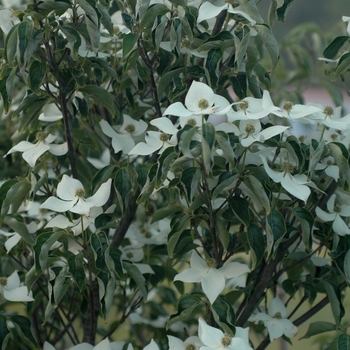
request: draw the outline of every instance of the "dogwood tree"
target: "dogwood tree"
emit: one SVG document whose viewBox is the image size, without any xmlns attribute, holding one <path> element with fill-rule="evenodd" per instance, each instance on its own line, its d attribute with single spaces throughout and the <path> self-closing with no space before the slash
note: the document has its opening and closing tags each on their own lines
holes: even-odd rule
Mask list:
<svg viewBox="0 0 350 350">
<path fill-rule="evenodd" d="M 261 14 L 260 2 L 253 0 L 222 1 L 190 0 L 30 0 L 7 3 L 0 9 L 1 49 L 0 92 L 1 96 L 0 181 L 0 349 L 169 349 L 173 350 L 246 349 L 264 349 L 274 341 L 294 342 L 334 330 L 328 349 L 347 349 L 350 339 L 344 321 L 345 309 L 343 304 L 350 280 L 349 115 L 341 108 L 338 88 L 329 81 L 340 78 L 345 84 L 350 62 L 346 46 L 349 42 L 349 17 L 343 16 L 343 34 L 332 41 L 318 33 L 311 33 L 317 56 L 313 57 L 298 41 L 309 33 L 304 27 L 295 30 L 287 45 L 293 58 L 306 57 L 321 67 L 325 64 L 328 77 L 320 79 L 329 90 L 337 106 L 305 104 L 294 83 L 309 76 L 303 65 L 284 68 L 273 30 L 274 21 L 285 21 L 291 0 L 271 1 L 267 21 Z M 311 317 L 329 304 L 332 315 L 325 321 L 310 322 Z M 297 331 L 301 324 L 309 324 L 306 334 Z"/>
</svg>

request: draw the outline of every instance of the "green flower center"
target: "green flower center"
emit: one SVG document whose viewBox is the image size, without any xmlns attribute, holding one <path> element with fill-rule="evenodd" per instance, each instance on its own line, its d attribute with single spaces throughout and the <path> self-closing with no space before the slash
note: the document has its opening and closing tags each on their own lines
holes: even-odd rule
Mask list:
<svg viewBox="0 0 350 350">
<path fill-rule="evenodd" d="M 274 316 L 274 318 L 278 319 L 282 319 L 282 316 L 280 312 L 276 312 Z"/>
<path fill-rule="evenodd" d="M 199 109 L 204 110 L 208 108 L 209 106 L 209 102 L 205 99 L 200 99 L 198 103 L 198 105 Z"/>
<path fill-rule="evenodd" d="M 305 135 L 300 135 L 298 138 L 299 142 L 302 143 L 306 140 L 307 136 Z"/>
<path fill-rule="evenodd" d="M 336 213 L 340 213 L 341 211 L 341 207 L 339 205 L 335 205 L 333 211 Z"/>
<path fill-rule="evenodd" d="M 324 109 L 324 111 L 323 111 L 327 118 L 328 117 L 329 117 L 333 115 L 334 113 L 334 109 L 332 107 L 328 106 L 327 105 Z"/>
<path fill-rule="evenodd" d="M 7 278 L 6 277 L 0 276 L 0 286 L 5 287 L 7 284 Z"/>
<path fill-rule="evenodd" d="M 206 260 L 206 264 L 208 268 L 215 268 L 217 267 L 217 263 L 215 259 L 213 258 L 209 258 Z"/>
<path fill-rule="evenodd" d="M 328 159 L 326 163 L 327 165 L 328 166 L 333 165 L 333 161 L 330 159 Z"/>
<path fill-rule="evenodd" d="M 140 234 L 141 232 L 146 238 L 150 238 L 152 237 L 152 233 L 148 230 L 144 228 L 141 228 L 140 230 Z"/>
<path fill-rule="evenodd" d="M 182 47 L 187 48 L 190 46 L 190 40 L 188 38 L 184 38 L 181 43 L 182 43 Z"/>
<path fill-rule="evenodd" d="M 127 252 L 126 254 L 127 258 L 131 259 L 132 257 L 133 259 L 134 255 L 132 252 Z"/>
<path fill-rule="evenodd" d="M 185 350 L 196 350 L 196 346 L 194 344 L 190 343 L 191 344 L 186 344 Z"/>
<path fill-rule="evenodd" d="M 163 142 L 165 142 L 169 140 L 169 136 L 165 133 L 161 133 L 163 134 L 160 134 L 159 139 Z"/>
<path fill-rule="evenodd" d="M 47 136 L 48 135 L 44 132 L 42 131 L 38 131 L 40 132 L 37 132 L 36 136 L 36 140 L 40 142 L 41 140 L 41 142 L 45 140 Z"/>
<path fill-rule="evenodd" d="M 131 134 L 135 132 L 136 129 L 134 124 L 129 124 L 125 127 L 125 131 Z"/>
<path fill-rule="evenodd" d="M 221 339 L 221 343 L 225 348 L 229 346 L 231 344 L 232 340 L 232 336 L 228 334 L 225 334 L 223 338 Z"/>
<path fill-rule="evenodd" d="M 294 167 L 293 166 L 291 163 L 287 162 L 285 162 L 283 166 L 283 169 L 285 173 L 290 173 L 292 172 Z"/>
<path fill-rule="evenodd" d="M 196 126 L 197 124 L 197 123 L 196 119 L 192 118 L 190 118 L 188 119 L 186 124 L 188 124 L 192 126 Z"/>
<path fill-rule="evenodd" d="M 330 138 L 334 141 L 338 138 L 338 134 L 332 134 L 331 133 Z"/>
<path fill-rule="evenodd" d="M 292 110 L 293 106 L 293 103 L 289 101 L 286 101 L 283 106 L 283 109 L 287 111 L 288 113 Z"/>
<path fill-rule="evenodd" d="M 255 128 L 254 125 L 250 124 L 248 124 L 245 129 L 245 132 L 249 135 L 254 133 L 255 132 Z"/>
<path fill-rule="evenodd" d="M 85 196 L 85 190 L 83 188 L 79 188 L 75 190 L 75 197 L 84 198 Z"/>
<path fill-rule="evenodd" d="M 245 100 L 243 100 L 239 105 L 240 110 L 245 111 L 247 110 L 249 106 L 249 102 Z"/>
</svg>

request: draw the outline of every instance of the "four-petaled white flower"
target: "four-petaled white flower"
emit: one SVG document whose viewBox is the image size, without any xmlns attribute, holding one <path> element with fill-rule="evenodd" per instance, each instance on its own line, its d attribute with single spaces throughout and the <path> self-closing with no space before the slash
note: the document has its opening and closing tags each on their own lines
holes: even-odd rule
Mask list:
<svg viewBox="0 0 350 350">
<path fill-rule="evenodd" d="M 145 142 L 140 142 L 127 154 L 132 155 L 149 155 L 153 153 L 158 150 L 160 151 L 157 153 L 162 153 L 166 148 L 177 145 L 177 134 L 178 130 L 172 123 L 169 119 L 165 117 L 161 117 L 153 120 L 150 123 L 158 128 L 162 132 L 152 131 L 148 131 L 145 136 Z"/>
<path fill-rule="evenodd" d="M 107 201 L 110 195 L 111 187 L 111 179 L 107 180 L 107 182 L 102 184 L 93 196 L 87 198 L 85 197 L 86 193 L 82 184 L 79 180 L 73 178 L 66 175 L 63 175 L 61 182 L 57 185 L 57 194 L 58 198 L 51 196 L 39 207 L 58 212 L 63 212 L 70 211 L 79 214 L 89 216 L 91 208 L 103 206 Z"/>
<path fill-rule="evenodd" d="M 8 277 L 0 277 L 0 292 L 6 300 L 10 301 L 19 302 L 27 302 L 34 301 L 33 297 L 31 292 L 28 292 L 27 286 L 20 286 L 20 280 L 17 271 L 15 271 Z"/>
<path fill-rule="evenodd" d="M 329 176 L 333 178 L 334 178 L 335 181 L 338 181 L 340 174 L 340 170 L 338 165 L 335 165 L 334 158 L 331 156 L 330 156 L 323 159 L 315 166 L 315 170 L 324 170 L 325 173 Z"/>
<path fill-rule="evenodd" d="M 307 176 L 303 174 L 292 175 L 293 166 L 288 161 L 284 162 L 283 171 L 279 172 L 271 169 L 268 165 L 266 160 L 264 157 L 260 156 L 264 166 L 264 168 L 269 177 L 276 183 L 280 183 L 285 190 L 297 198 L 302 200 L 306 202 L 311 192 L 309 187 L 307 185 L 314 187 L 312 182 L 308 181 Z"/>
<path fill-rule="evenodd" d="M 169 350 L 184 350 L 188 349 L 195 350 L 199 350 L 201 346 L 203 346 L 202 342 L 200 341 L 199 337 L 195 336 L 192 336 L 183 341 L 173 336 L 168 335 L 167 337 L 168 337 Z"/>
<path fill-rule="evenodd" d="M 298 333 L 298 329 L 290 320 L 286 318 L 287 314 L 287 310 L 282 302 L 279 297 L 275 297 L 270 303 L 268 307 L 268 314 L 262 313 L 258 313 L 250 317 L 249 320 L 250 321 L 257 324 L 260 321 L 262 321 L 268 330 L 271 342 L 276 339 L 284 335 L 289 338 L 293 337 Z"/>
<path fill-rule="evenodd" d="M 146 131 L 147 127 L 147 123 L 142 120 L 138 121 L 134 119 L 127 115 L 123 116 L 124 121 L 117 132 L 107 121 L 103 120 L 100 121 L 100 125 L 103 132 L 107 136 L 112 138 L 112 145 L 116 154 L 120 151 L 126 154 L 130 152 L 135 146 L 135 137 L 142 135 Z"/>
<path fill-rule="evenodd" d="M 25 161 L 32 167 L 34 167 L 37 160 L 42 154 L 48 151 L 54 155 L 58 156 L 62 156 L 68 152 L 68 147 L 66 142 L 62 144 L 51 144 L 56 138 L 56 136 L 42 132 L 37 132 L 36 137 L 37 143 L 33 144 L 27 141 L 22 141 L 10 149 L 5 156 L 15 152 L 23 152 L 22 156 Z"/>
<path fill-rule="evenodd" d="M 249 344 L 248 336 L 249 328 L 236 327 L 236 331 L 235 336 L 228 334 L 223 333 L 220 329 L 209 326 L 200 316 L 199 321 L 198 335 L 201 341 L 204 345 L 199 349 L 202 350 L 252 350 Z"/>
<path fill-rule="evenodd" d="M 211 114 L 222 115 L 227 113 L 231 107 L 227 100 L 227 106 L 220 105 L 222 102 L 222 96 L 216 95 L 212 89 L 207 85 L 201 82 L 193 81 L 189 89 L 185 98 L 185 106 L 180 102 L 176 102 L 170 105 L 165 111 L 162 115 L 171 115 L 181 117 L 190 117 L 194 115 L 206 115 Z"/>
<path fill-rule="evenodd" d="M 13 11 L 9 9 L 2 9 L 4 10 L 0 10 L 0 27 L 5 34 L 9 34 L 8 33 L 14 25 L 20 22 L 20 20 L 16 17 L 12 16 L 12 13 Z"/>
<path fill-rule="evenodd" d="M 281 109 L 273 111 L 272 113 L 279 117 L 283 117 L 287 119 L 297 119 L 306 117 L 311 115 L 314 114 L 322 112 L 322 108 L 312 105 L 293 104 L 293 103 L 289 101 L 285 101 Z"/>
<path fill-rule="evenodd" d="M 176 275 L 173 281 L 179 280 L 185 282 L 200 282 L 203 290 L 212 305 L 219 295 L 224 289 L 226 280 L 243 274 L 249 272 L 250 270 L 247 265 L 236 262 L 231 262 L 226 264 L 218 269 L 216 267 L 216 261 L 212 258 L 210 258 L 205 261 L 194 251 L 191 256 L 190 263 L 191 267 Z"/>
<path fill-rule="evenodd" d="M 121 350 L 124 348 L 125 342 L 110 342 L 107 337 L 95 346 L 87 343 L 82 343 L 74 346 L 68 349 L 69 350 Z M 57 350 L 50 343 L 46 342 L 45 341 L 43 350 Z M 133 350 L 133 348 L 132 344 L 128 344 L 128 346 L 126 350 Z"/>
<path fill-rule="evenodd" d="M 322 220 L 326 222 L 333 221 L 332 226 L 334 232 L 341 236 L 348 235 L 350 234 L 350 229 L 341 217 L 349 218 L 350 214 L 350 205 L 335 205 L 336 197 L 334 193 L 328 201 L 327 204 L 328 213 L 318 207 L 316 209 L 316 213 L 318 217 Z"/>
<path fill-rule="evenodd" d="M 269 127 L 262 130 L 260 121 L 252 119 L 253 120 L 241 120 L 238 127 L 234 124 L 225 123 L 220 125 L 216 127 L 216 130 L 220 130 L 228 132 L 231 131 L 240 138 L 240 143 L 245 147 L 249 147 L 252 143 L 257 142 L 261 142 L 262 144 L 266 140 L 271 138 L 286 131 L 290 127 L 277 125 Z"/>
</svg>

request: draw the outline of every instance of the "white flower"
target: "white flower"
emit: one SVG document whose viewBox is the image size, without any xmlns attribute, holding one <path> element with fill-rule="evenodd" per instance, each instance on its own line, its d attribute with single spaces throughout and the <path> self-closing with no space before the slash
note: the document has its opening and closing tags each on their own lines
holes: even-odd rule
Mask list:
<svg viewBox="0 0 350 350">
<path fill-rule="evenodd" d="M 142 120 L 138 121 L 134 119 L 127 115 L 123 116 L 124 121 L 120 128 L 118 133 L 106 120 L 101 120 L 100 123 L 101 128 L 104 134 L 112 138 L 112 145 L 116 154 L 120 151 L 126 154 L 130 152 L 135 146 L 135 137 L 142 135 L 146 131 L 147 127 L 147 123 Z"/>
<path fill-rule="evenodd" d="M 209 86 L 201 82 L 193 81 L 189 89 L 185 98 L 185 107 L 181 102 L 177 102 L 170 105 L 165 111 L 162 115 L 172 115 L 182 117 L 190 117 L 194 115 L 198 115 L 217 114 L 219 115 L 226 114 L 230 107 L 229 103 L 227 101 L 228 107 L 224 108 L 219 104 L 222 103 L 222 96 L 218 97 Z"/>
<path fill-rule="evenodd" d="M 192 336 L 183 341 L 173 336 L 168 335 L 167 337 L 168 337 L 169 350 L 184 350 L 188 349 L 197 350 L 203 345 L 198 336 Z"/>
<path fill-rule="evenodd" d="M 121 350 L 124 348 L 125 342 L 110 342 L 107 337 L 106 339 L 102 340 L 100 343 L 95 346 L 92 345 L 87 343 L 82 343 L 74 346 L 68 349 L 69 350 Z M 46 342 L 45 341 L 43 350 L 56 350 L 50 343 Z M 127 350 L 133 350 L 133 348 L 132 344 L 128 344 Z"/>
<path fill-rule="evenodd" d="M 107 201 L 109 197 L 111 189 L 111 179 L 101 185 L 95 194 L 91 197 L 85 198 L 85 191 L 83 186 L 80 181 L 64 174 L 61 181 L 57 187 L 57 194 L 59 198 L 52 196 L 48 198 L 45 202 L 41 204 L 40 208 L 43 208 L 58 212 L 63 212 L 70 211 L 79 214 L 89 216 L 91 208 L 103 206 Z"/>
<path fill-rule="evenodd" d="M 288 101 L 286 101 L 283 105 L 281 109 L 271 112 L 277 116 L 282 117 L 289 119 L 296 119 L 303 118 L 309 116 L 313 114 L 322 112 L 322 108 L 312 105 L 293 104 L 292 102 Z"/>
<path fill-rule="evenodd" d="M 227 114 L 228 122 L 233 123 L 234 121 L 241 120 L 261 119 L 265 117 L 269 114 L 279 110 L 279 108 L 273 104 L 271 97 L 268 91 L 264 90 L 262 99 L 259 98 L 247 97 L 242 100 L 242 101 L 234 103 L 236 107 L 237 111 L 231 111 Z"/>
<path fill-rule="evenodd" d="M 253 19 L 246 13 L 241 9 L 241 6 L 234 7 L 229 3 L 225 1 L 216 1 L 216 6 L 211 3 L 207 1 L 200 6 L 197 21 L 199 23 L 204 20 L 210 19 L 216 17 L 223 10 L 227 9 L 229 13 L 231 13 L 239 15 L 247 19 L 252 25 L 256 25 L 256 21 Z"/>
<path fill-rule="evenodd" d="M 185 282 L 200 282 L 203 290 L 212 305 L 219 295 L 224 289 L 226 280 L 243 274 L 249 272 L 250 270 L 246 265 L 235 262 L 231 262 L 218 269 L 215 267 L 216 263 L 214 259 L 210 258 L 205 261 L 194 251 L 191 256 L 190 263 L 191 267 L 176 275 L 173 281 L 179 280 Z"/>
<path fill-rule="evenodd" d="M 150 343 L 143 349 L 146 350 L 159 350 L 159 347 L 158 346 L 153 339 L 152 339 Z"/>
<path fill-rule="evenodd" d="M 347 23 L 347 30 L 349 37 L 350 35 L 350 17 L 346 16 L 342 16 L 342 21 L 346 23 Z"/>
<path fill-rule="evenodd" d="M 288 129 L 288 127 L 278 125 L 269 127 L 262 130 L 260 121 L 252 119 L 253 120 L 241 120 L 238 127 L 234 124 L 222 124 L 217 127 L 216 130 L 220 130 L 228 132 L 232 130 L 235 135 L 239 136 L 241 144 L 245 147 L 249 147 L 252 143 L 257 142 L 264 142 L 272 137 L 282 133 Z"/>
<path fill-rule="evenodd" d="M 253 350 L 249 345 L 248 332 L 249 328 L 244 329 L 240 327 L 236 327 L 236 333 L 234 337 L 228 334 L 224 334 L 220 329 L 209 326 L 200 316 L 199 321 L 198 335 L 201 341 L 204 345 L 199 350 Z"/>
<path fill-rule="evenodd" d="M 334 178 L 335 181 L 338 181 L 339 177 L 340 173 L 339 175 L 340 169 L 339 171 L 339 166 L 335 165 L 334 164 L 334 158 L 331 156 L 330 156 L 323 159 L 315 166 L 315 170 L 324 170 L 325 173 L 329 176 L 333 178 Z"/>
<path fill-rule="evenodd" d="M 177 134 L 178 130 L 172 123 L 168 118 L 163 117 L 151 120 L 151 124 L 157 127 L 162 132 L 152 131 L 148 131 L 145 136 L 145 142 L 140 142 L 127 154 L 132 155 L 149 155 L 153 153 L 158 150 L 160 151 L 157 153 L 162 153 L 166 148 L 177 145 Z"/>
<path fill-rule="evenodd" d="M 20 22 L 20 20 L 16 17 L 12 17 L 12 13 L 13 11 L 9 9 L 2 9 L 4 10 L 0 10 L 0 27 L 5 34 L 9 34 L 8 33 L 14 25 Z"/>
<path fill-rule="evenodd" d="M 326 222 L 333 221 L 332 226 L 334 232 L 341 236 L 350 234 L 350 229 L 341 217 L 350 217 L 350 205 L 335 205 L 336 196 L 337 195 L 333 194 L 328 201 L 327 204 L 328 213 L 324 211 L 318 207 L 316 209 L 316 213 L 318 217 L 322 220 Z"/>
<path fill-rule="evenodd" d="M 26 286 L 20 286 L 20 280 L 17 271 L 14 271 L 8 278 L 4 277 L 0 277 L 0 292 L 6 300 L 10 301 L 19 302 L 23 302 L 34 301 L 31 291 L 28 294 L 28 290 Z"/>
<path fill-rule="evenodd" d="M 289 338 L 293 337 L 298 333 L 298 329 L 290 320 L 286 318 L 287 314 L 287 310 L 282 302 L 279 297 L 275 297 L 270 303 L 268 307 L 268 314 L 262 313 L 257 313 L 248 320 L 257 324 L 261 320 L 268 329 L 271 343 L 275 338 L 276 339 L 284 335 Z"/>
<path fill-rule="evenodd" d="M 288 162 L 284 162 L 284 168 L 282 172 L 275 171 L 270 168 L 267 163 L 266 158 L 260 156 L 264 166 L 264 168 L 269 177 L 276 183 L 280 183 L 285 190 L 294 196 L 306 202 L 311 192 L 309 187 L 305 185 L 311 185 L 312 187 L 313 183 L 308 181 L 305 174 L 295 175 L 291 174 L 292 169 L 292 165 Z"/>
<path fill-rule="evenodd" d="M 59 109 L 54 103 L 52 103 L 45 105 L 42 109 L 43 113 L 40 114 L 38 118 L 40 120 L 46 122 L 54 122 L 59 120 L 63 118 L 62 112 Z"/>
<path fill-rule="evenodd" d="M 25 161 L 32 167 L 34 167 L 37 160 L 41 155 L 47 151 L 57 156 L 61 156 L 67 153 L 68 149 L 67 143 L 59 144 L 51 144 L 56 138 L 56 136 L 42 132 L 38 132 L 36 136 L 37 143 L 33 144 L 27 141 L 22 141 L 10 149 L 8 153 L 5 156 L 15 152 L 23 152 L 22 156 Z"/>
</svg>

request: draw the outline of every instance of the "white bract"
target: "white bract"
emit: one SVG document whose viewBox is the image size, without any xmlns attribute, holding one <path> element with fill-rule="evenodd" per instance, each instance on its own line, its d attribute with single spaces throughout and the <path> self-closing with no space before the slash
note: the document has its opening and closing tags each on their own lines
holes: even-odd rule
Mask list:
<svg viewBox="0 0 350 350">
<path fill-rule="evenodd" d="M 58 156 L 62 156 L 68 152 L 68 147 L 66 142 L 62 144 L 51 144 L 56 138 L 56 136 L 42 132 L 38 132 L 36 136 L 37 143 L 33 144 L 27 141 L 22 141 L 10 149 L 5 156 L 15 152 L 23 152 L 22 156 L 25 161 L 32 167 L 34 167 L 37 160 L 42 154 L 48 151 L 54 155 Z"/>
<path fill-rule="evenodd" d="M 190 263 L 191 267 L 176 275 L 173 281 L 179 280 L 184 282 L 193 283 L 200 282 L 204 293 L 208 298 L 212 305 L 219 295 L 224 289 L 226 280 L 241 275 L 250 271 L 250 269 L 244 264 L 233 262 L 228 263 L 218 269 L 217 270 L 215 260 L 211 258 L 204 260 L 194 251 L 191 256 Z"/>
<path fill-rule="evenodd" d="M 312 185 L 312 183 L 307 180 L 307 176 L 305 174 L 295 175 L 291 174 L 292 170 L 292 166 L 288 161 L 284 162 L 283 171 L 279 172 L 271 169 L 267 163 L 266 158 L 260 156 L 264 166 L 264 168 L 269 177 L 276 183 L 280 183 L 285 190 L 297 198 L 302 200 L 306 202 L 311 192 L 309 187 L 306 185 Z"/>
<path fill-rule="evenodd" d="M 350 214 L 350 205 L 341 204 L 343 205 L 334 204 L 336 200 L 336 196 L 334 193 L 330 198 L 327 203 L 327 207 L 328 213 L 318 207 L 316 209 L 316 213 L 319 218 L 324 221 L 327 222 L 333 221 L 332 226 L 335 233 L 341 236 L 350 234 L 350 229 L 341 217 L 349 218 Z"/>
<path fill-rule="evenodd" d="M 258 313 L 252 316 L 249 320 L 254 323 L 259 323 L 259 321 L 262 321 L 268 330 L 271 342 L 276 339 L 284 335 L 289 338 L 293 337 L 298 333 L 298 329 L 290 320 L 286 318 L 287 314 L 287 310 L 282 302 L 279 297 L 275 297 L 270 303 L 268 307 L 268 314 L 262 313 Z"/>
<path fill-rule="evenodd" d="M 177 102 L 170 105 L 165 111 L 162 115 L 172 115 L 180 117 L 186 117 L 188 118 L 194 115 L 202 115 L 213 114 L 222 115 L 227 113 L 230 109 L 230 105 L 227 100 L 226 106 L 222 106 L 222 96 L 216 95 L 212 89 L 207 85 L 201 82 L 193 81 L 190 88 L 187 93 L 185 100 L 185 107 L 181 102 Z"/>
<path fill-rule="evenodd" d="M 228 334 L 223 333 L 220 329 L 209 326 L 200 316 L 199 321 L 198 335 L 201 341 L 204 345 L 200 347 L 200 350 L 253 350 L 249 345 L 248 334 L 249 328 L 236 327 L 236 332 L 235 336 Z"/>
<path fill-rule="evenodd" d="M 342 21 L 346 23 L 347 23 L 347 30 L 349 37 L 350 35 L 350 17 L 348 16 L 342 16 Z"/>
<path fill-rule="evenodd" d="M 39 116 L 38 119 L 45 122 L 54 122 L 62 119 L 63 117 L 62 113 L 56 105 L 57 104 L 51 103 L 46 105 L 45 105 L 42 110 L 42 112 Z"/>
<path fill-rule="evenodd" d="M 82 343 L 74 346 L 68 349 L 69 350 L 122 350 L 124 346 L 125 342 L 110 342 L 107 337 L 95 346 L 92 345 L 88 343 Z M 43 350 L 57 350 L 50 343 L 46 342 L 45 341 Z M 133 350 L 133 347 L 130 343 L 127 348 L 127 350 Z"/>
<path fill-rule="evenodd" d="M 203 345 L 198 336 L 192 336 L 183 341 L 173 336 L 168 335 L 167 337 L 168 337 L 169 350 L 187 350 L 185 349 L 198 350 Z"/>
<path fill-rule="evenodd" d="M 157 127 L 162 132 L 152 131 L 148 131 L 145 136 L 145 142 L 140 142 L 127 154 L 132 155 L 149 155 L 159 150 L 158 153 L 162 153 L 165 149 L 172 146 L 176 146 L 177 142 L 177 134 L 178 130 L 172 123 L 168 118 L 163 117 L 151 120 L 151 124 Z"/>
<path fill-rule="evenodd" d="M 318 106 L 310 105 L 294 104 L 290 101 L 286 101 L 283 105 L 281 109 L 271 112 L 277 116 L 286 118 L 287 119 L 297 119 L 306 117 L 311 115 L 314 114 L 322 112 L 322 108 L 316 107 Z"/>
<path fill-rule="evenodd" d="M 117 132 L 107 121 L 103 120 L 100 121 L 100 125 L 102 130 L 104 134 L 112 139 L 112 145 L 116 154 L 120 151 L 126 154 L 130 152 L 135 146 L 135 138 L 141 135 L 145 132 L 147 128 L 147 124 L 142 120 L 138 121 L 134 119 L 127 115 L 123 116 L 124 121 Z"/>
<path fill-rule="evenodd" d="M 9 34 L 8 33 L 14 25 L 20 22 L 20 21 L 17 17 L 13 17 L 12 14 L 13 11 L 9 9 L 2 9 L 4 10 L 0 10 L 0 27 L 5 34 Z"/>
<path fill-rule="evenodd" d="M 43 208 L 58 212 L 63 212 L 70 211 L 79 214 L 89 216 L 91 208 L 103 206 L 107 201 L 110 195 L 111 187 L 111 179 L 107 180 L 107 182 L 102 184 L 94 195 L 87 198 L 85 197 L 86 193 L 82 184 L 79 180 L 73 178 L 66 175 L 63 175 L 61 182 L 57 185 L 57 195 L 59 198 L 52 196 L 47 199 L 40 207 Z"/>
<path fill-rule="evenodd" d="M 17 271 L 15 271 L 8 277 L 0 277 L 0 292 L 6 300 L 10 301 L 19 302 L 29 302 L 34 300 L 32 296 L 32 292 L 28 292 L 27 286 L 20 286 L 20 280 Z"/>
</svg>

